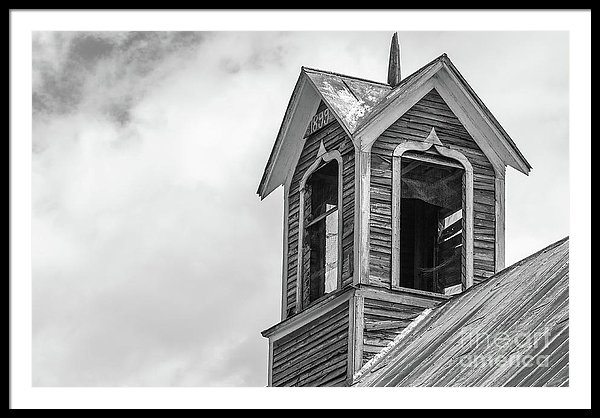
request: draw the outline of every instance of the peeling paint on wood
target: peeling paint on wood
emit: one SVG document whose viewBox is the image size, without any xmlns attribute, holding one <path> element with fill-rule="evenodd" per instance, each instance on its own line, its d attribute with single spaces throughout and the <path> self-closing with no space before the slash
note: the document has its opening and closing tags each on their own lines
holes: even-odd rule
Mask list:
<svg viewBox="0 0 600 418">
<path fill-rule="evenodd" d="M 323 96 L 334 112 L 350 133 L 354 132 L 359 123 L 368 116 L 377 103 L 389 93 L 391 89 L 389 86 L 366 81 L 340 75 L 307 69 L 305 68 L 306 73 L 316 88 Z"/>
</svg>

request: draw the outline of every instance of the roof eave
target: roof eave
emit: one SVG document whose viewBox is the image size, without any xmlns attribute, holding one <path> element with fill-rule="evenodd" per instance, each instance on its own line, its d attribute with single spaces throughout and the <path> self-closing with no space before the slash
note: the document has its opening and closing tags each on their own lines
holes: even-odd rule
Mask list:
<svg viewBox="0 0 600 418">
<path fill-rule="evenodd" d="M 527 175 L 528 175 L 532 167 L 522 153 L 518 148 L 515 143 L 493 114 L 488 108 L 452 62 L 448 56 L 444 54 L 442 57 L 442 61 L 446 69 L 450 74 L 454 75 L 467 92 L 478 106 L 492 128 L 497 131 L 499 136 L 506 142 L 504 145 L 515 161 L 516 165 L 508 164 L 509 165 Z"/>
<path fill-rule="evenodd" d="M 336 110 L 334 106 L 328 106 L 330 110 L 334 115 L 336 119 L 340 124 L 350 139 L 353 139 L 353 134 L 350 130 L 346 124 L 343 117 Z M 302 66 L 302 71 L 306 78 L 310 84 L 318 94 L 325 103 L 329 102 L 323 95 L 319 90 L 319 89 L 311 78 L 306 72 L 307 68 Z"/>
<path fill-rule="evenodd" d="M 305 94 L 309 94 L 307 88 L 320 100 L 328 102 L 319 90 L 307 72 L 316 71 L 305 67 L 301 67 L 300 74 L 287 107 L 273 147 L 258 187 L 257 192 L 261 200 L 265 198 L 280 185 L 284 184 L 285 179 L 278 180 L 276 185 L 272 183 L 272 175 L 280 157 L 281 151 L 286 141 L 286 136 L 289 131 L 300 102 L 302 101 Z M 342 117 L 330 105 L 330 109 L 333 113 L 336 119 L 340 124 L 349 138 L 353 138 L 352 133 Z"/>
<path fill-rule="evenodd" d="M 257 192 L 262 201 L 266 197 L 281 184 L 278 184 L 271 188 L 268 187 L 275 164 L 283 143 L 283 137 L 287 127 L 294 113 L 301 91 L 304 86 L 307 77 L 302 68 L 289 101 L 274 144 L 258 187 Z"/>
</svg>

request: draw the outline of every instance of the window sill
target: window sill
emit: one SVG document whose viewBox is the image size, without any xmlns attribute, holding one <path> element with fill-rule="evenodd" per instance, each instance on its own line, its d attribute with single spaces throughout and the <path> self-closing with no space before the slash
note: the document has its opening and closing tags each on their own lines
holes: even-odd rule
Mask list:
<svg viewBox="0 0 600 418">
<path fill-rule="evenodd" d="M 423 296 L 426 296 L 441 299 L 447 300 L 452 298 L 452 295 L 445 295 L 445 294 L 421 290 L 398 286 L 394 286 L 393 285 L 392 290 L 407 293 Z"/>
</svg>

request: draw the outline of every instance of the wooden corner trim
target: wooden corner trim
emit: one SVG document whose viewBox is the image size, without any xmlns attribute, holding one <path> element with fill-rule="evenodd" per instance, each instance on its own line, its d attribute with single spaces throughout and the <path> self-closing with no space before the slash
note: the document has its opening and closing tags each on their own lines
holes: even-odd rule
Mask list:
<svg viewBox="0 0 600 418">
<path fill-rule="evenodd" d="M 269 338 L 270 341 L 274 342 L 278 340 L 282 337 L 302 327 L 351 299 L 355 292 L 355 288 L 351 287 L 346 289 L 332 293 L 316 304 L 276 325 L 260 333 L 264 337 Z"/>
<path fill-rule="evenodd" d="M 284 193 L 283 234 L 283 248 L 282 271 L 282 284 L 281 307 L 281 321 L 285 320 L 287 316 L 287 310 L 288 306 L 287 301 L 288 273 L 288 264 L 289 262 L 288 257 L 289 227 L 289 185 L 287 181 L 284 187 Z"/>
<path fill-rule="evenodd" d="M 495 272 L 497 273 L 505 268 L 505 209 L 505 180 L 504 175 L 500 176 L 497 176 L 495 180 Z"/>
<path fill-rule="evenodd" d="M 368 284 L 370 273 L 370 187 L 371 169 L 371 149 L 367 150 L 361 150 L 360 163 L 360 182 L 359 186 L 360 192 L 360 206 L 357 208 L 360 212 L 360 236 L 358 252 L 359 274 L 359 284 Z"/>
<path fill-rule="evenodd" d="M 353 339 L 353 343 L 354 347 L 353 352 L 353 367 L 351 371 L 352 377 L 362 366 L 364 339 L 364 297 L 357 293 L 354 298 L 354 307 L 353 312 L 354 316 Z"/>
</svg>

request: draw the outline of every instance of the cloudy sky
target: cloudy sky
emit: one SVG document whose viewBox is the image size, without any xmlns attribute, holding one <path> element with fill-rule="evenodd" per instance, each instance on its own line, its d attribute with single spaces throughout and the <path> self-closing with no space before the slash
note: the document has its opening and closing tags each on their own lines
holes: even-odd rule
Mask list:
<svg viewBox="0 0 600 418">
<path fill-rule="evenodd" d="M 35 32 L 33 38 L 32 258 L 33 290 L 33 384 L 39 386 L 266 386 L 267 344 L 259 333 L 279 320 L 282 218 L 282 189 L 261 202 L 255 192 L 302 64 L 385 82 L 391 32 Z M 409 74 L 445 51 L 510 135 L 534 168 L 529 178 L 510 169 L 507 175 L 507 265 L 569 234 L 568 39 L 567 32 L 400 32 L 403 73 Z"/>
</svg>

